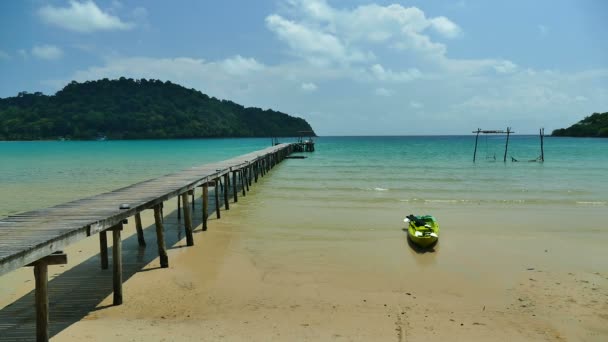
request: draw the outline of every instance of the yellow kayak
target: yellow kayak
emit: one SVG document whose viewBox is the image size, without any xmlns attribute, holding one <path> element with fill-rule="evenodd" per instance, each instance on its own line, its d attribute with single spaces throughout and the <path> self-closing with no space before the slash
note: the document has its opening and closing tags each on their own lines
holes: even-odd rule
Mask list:
<svg viewBox="0 0 608 342">
<path fill-rule="evenodd" d="M 428 247 L 437 243 L 439 235 L 439 224 L 433 216 L 429 215 L 418 216 L 410 215 L 403 220 L 408 224 L 408 236 L 413 243 L 421 247 Z"/>
</svg>

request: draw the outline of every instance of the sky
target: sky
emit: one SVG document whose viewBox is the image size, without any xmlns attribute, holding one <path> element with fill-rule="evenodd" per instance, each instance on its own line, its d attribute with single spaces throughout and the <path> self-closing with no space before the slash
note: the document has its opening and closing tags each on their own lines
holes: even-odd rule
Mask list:
<svg viewBox="0 0 608 342">
<path fill-rule="evenodd" d="M 26 0 L 22 1 L 0 1 L 0 97 L 14 96 L 21 91 L 53 94 L 69 82 L 123 77 L 168 80 L 221 99 L 228 99 L 246 106 L 269 108 L 305 118 L 319 135 L 369 135 L 468 134 L 475 129 L 504 129 L 509 126 L 518 133 L 536 133 L 541 126 L 548 131 L 573 124 L 591 113 L 608 111 L 608 1 L 522 0 L 500 1 L 478 0 L 431 1 L 335 0 L 194 0 L 190 1 L 132 0 L 126 1 L 52 0 Z"/>
</svg>

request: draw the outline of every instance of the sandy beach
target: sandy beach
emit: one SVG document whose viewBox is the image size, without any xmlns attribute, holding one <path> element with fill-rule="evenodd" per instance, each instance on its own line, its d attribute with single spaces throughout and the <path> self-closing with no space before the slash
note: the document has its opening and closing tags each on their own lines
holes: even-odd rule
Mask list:
<svg viewBox="0 0 608 342">
<path fill-rule="evenodd" d="M 170 341 L 174 340 L 283 341 L 365 340 L 384 341 L 605 341 L 608 336 L 608 275 L 605 255 L 606 233 L 600 230 L 564 239 L 564 234 L 552 234 L 556 228 L 575 223 L 580 215 L 599 220 L 601 216 L 596 208 L 575 208 L 572 216 L 562 209 L 553 212 L 518 209 L 519 215 L 525 214 L 525 221 L 512 220 L 513 210 L 483 210 L 481 218 L 495 223 L 489 226 L 470 219 L 470 211 L 439 209 L 443 230 L 440 243 L 432 252 L 418 253 L 407 244 L 398 208 L 376 207 L 360 210 L 332 205 L 308 207 L 298 201 L 276 201 L 272 195 L 276 188 L 269 184 L 256 187 L 218 220 L 211 219 L 208 232 L 200 231 L 200 217 L 196 216 L 195 247 L 186 247 L 176 218 L 174 200 L 166 205 L 170 268 L 159 269 L 150 211 L 143 214 L 148 247 L 138 249 L 132 221 L 124 231 L 124 305 L 111 306 L 111 272 L 99 270 L 98 239 L 91 238 L 71 246 L 67 251 L 70 263 L 64 267 L 55 266 L 50 269 L 51 333 L 54 341 Z M 10 327 L 2 340 L 16 340 L 18 336 L 33 338 L 32 269 L 21 269 L 0 278 L 0 314 L 4 325 Z M 272 184 L 272 176 L 261 181 Z"/>
</svg>

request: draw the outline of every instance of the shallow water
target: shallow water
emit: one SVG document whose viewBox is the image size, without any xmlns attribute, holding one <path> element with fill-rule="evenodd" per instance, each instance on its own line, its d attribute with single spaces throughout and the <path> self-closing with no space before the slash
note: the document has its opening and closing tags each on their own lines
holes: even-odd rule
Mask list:
<svg viewBox="0 0 608 342">
<path fill-rule="evenodd" d="M 486 206 L 497 208 L 518 206 L 561 207 L 608 207 L 608 139 L 545 138 L 545 162 L 503 162 L 505 137 L 480 137 L 476 164 L 472 162 L 474 143 L 473 136 L 435 136 L 430 137 L 322 137 L 317 140 L 317 151 L 308 155 L 309 159 L 289 161 L 298 165 L 274 183 L 282 191 L 276 195 L 288 199 L 302 199 L 339 202 L 342 206 L 363 208 L 398 203 L 415 211 L 440 207 L 451 208 Z M 202 139 L 192 140 L 22 142 L 0 142 L 0 217 L 92 195 L 197 165 L 229 158 L 268 146 L 270 139 Z M 535 136 L 512 136 L 507 159 L 530 160 L 540 156 L 539 138 Z"/>
</svg>

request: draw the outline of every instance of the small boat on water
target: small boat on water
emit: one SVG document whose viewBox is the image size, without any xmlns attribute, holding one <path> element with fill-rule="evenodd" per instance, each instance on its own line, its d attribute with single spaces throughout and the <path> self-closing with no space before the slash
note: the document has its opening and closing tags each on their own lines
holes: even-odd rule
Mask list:
<svg viewBox="0 0 608 342">
<path fill-rule="evenodd" d="M 433 216 L 429 215 L 415 216 L 417 215 L 408 215 L 403 221 L 408 224 L 408 236 L 413 243 L 421 247 L 428 247 L 434 244 L 438 241 L 439 225 L 437 221 Z"/>
</svg>

